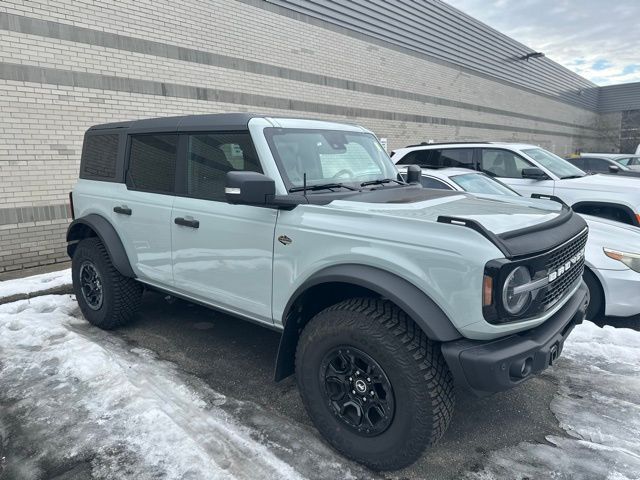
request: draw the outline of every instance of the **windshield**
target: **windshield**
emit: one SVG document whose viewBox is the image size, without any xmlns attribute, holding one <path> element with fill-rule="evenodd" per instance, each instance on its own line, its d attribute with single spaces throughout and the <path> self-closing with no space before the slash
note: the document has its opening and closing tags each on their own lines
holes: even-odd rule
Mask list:
<svg viewBox="0 0 640 480">
<path fill-rule="evenodd" d="M 305 173 L 308 187 L 327 184 L 339 184 L 359 188 L 362 183 L 388 179 L 397 179 L 398 173 L 393 163 L 374 135 L 368 133 L 326 130 L 289 129 L 266 128 L 265 135 L 284 179 L 290 189 L 295 189 L 303 185 Z"/>
<path fill-rule="evenodd" d="M 500 182 L 483 174 L 475 173 L 467 173 L 469 174 L 456 175 L 449 178 L 466 192 L 477 194 L 500 195 L 520 196 L 518 193 Z"/>
<path fill-rule="evenodd" d="M 560 157 L 552 153 L 540 148 L 534 148 L 521 150 L 559 178 L 569 178 L 582 177 L 586 175 L 586 173 Z"/>
</svg>

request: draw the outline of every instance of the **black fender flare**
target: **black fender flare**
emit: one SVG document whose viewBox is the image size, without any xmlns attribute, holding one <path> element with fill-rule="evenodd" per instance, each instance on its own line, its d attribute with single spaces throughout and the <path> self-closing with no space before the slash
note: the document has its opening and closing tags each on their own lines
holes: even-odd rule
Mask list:
<svg viewBox="0 0 640 480">
<path fill-rule="evenodd" d="M 365 288 L 391 301 L 407 314 L 425 333 L 429 339 L 440 342 L 446 342 L 461 338 L 461 335 L 440 307 L 424 292 L 410 282 L 392 273 L 371 266 L 355 264 L 345 264 L 328 267 L 318 272 L 305 281 L 294 293 L 285 307 L 282 319 L 284 328 L 278 351 L 275 370 L 275 379 L 278 381 L 293 373 L 295 352 L 300 331 L 298 322 L 291 318 L 292 309 L 296 302 L 308 289 L 321 284 L 332 283 L 344 283 Z"/>
<path fill-rule="evenodd" d="M 622 211 L 629 216 L 633 225 L 636 226 L 640 226 L 640 220 L 634 211 L 629 206 L 622 204 L 618 203 L 598 201 L 580 201 L 575 203 L 571 206 L 573 210 L 577 212 L 578 209 L 585 206 L 590 207 L 605 207 L 617 209 Z"/>
<path fill-rule="evenodd" d="M 78 241 L 86 237 L 87 228 L 95 233 L 105 247 L 114 266 L 124 277 L 135 278 L 136 276 L 132 268 L 122 242 L 117 232 L 111 223 L 101 215 L 97 214 L 90 214 L 86 216 L 75 220 L 69 225 L 67 232 L 66 239 L 69 243 L 67 249 L 68 255 L 72 258 Z"/>
</svg>

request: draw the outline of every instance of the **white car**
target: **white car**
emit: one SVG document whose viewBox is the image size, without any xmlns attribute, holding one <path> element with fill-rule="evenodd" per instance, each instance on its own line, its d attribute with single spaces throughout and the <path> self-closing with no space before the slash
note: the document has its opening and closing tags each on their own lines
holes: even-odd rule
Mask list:
<svg viewBox="0 0 640 480">
<path fill-rule="evenodd" d="M 603 315 L 614 317 L 628 317 L 640 314 L 640 229 L 601 218 L 585 215 L 584 217 L 589 227 L 589 235 L 586 247 L 585 280 L 590 290 L 591 300 L 587 314 L 588 319 L 597 318 Z M 482 173 L 460 168 L 446 168 L 438 170 L 423 169 L 421 182 L 424 187 L 462 191 L 481 196 L 507 195 L 519 197 L 519 194 L 504 184 Z M 538 204 L 547 200 L 533 200 L 522 197 L 522 202 Z"/>
<path fill-rule="evenodd" d="M 504 182 L 524 196 L 533 194 L 552 195 L 560 198 L 577 212 L 611 219 L 640 227 L 640 179 L 631 177 L 614 175 L 590 175 L 554 154 L 534 145 L 510 143 L 475 143 L 420 144 L 392 151 L 392 160 L 399 166 L 412 164 L 431 168 L 460 167 L 481 171 Z"/>
</svg>

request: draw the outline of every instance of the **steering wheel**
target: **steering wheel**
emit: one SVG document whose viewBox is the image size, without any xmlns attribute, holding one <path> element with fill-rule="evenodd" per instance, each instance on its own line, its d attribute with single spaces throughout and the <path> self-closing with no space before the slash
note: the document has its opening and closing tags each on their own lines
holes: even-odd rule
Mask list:
<svg viewBox="0 0 640 480">
<path fill-rule="evenodd" d="M 331 178 L 338 178 L 345 175 L 348 175 L 349 178 L 353 178 L 354 177 L 354 173 L 352 170 L 348 169 L 343 169 L 339 171 Z"/>
</svg>

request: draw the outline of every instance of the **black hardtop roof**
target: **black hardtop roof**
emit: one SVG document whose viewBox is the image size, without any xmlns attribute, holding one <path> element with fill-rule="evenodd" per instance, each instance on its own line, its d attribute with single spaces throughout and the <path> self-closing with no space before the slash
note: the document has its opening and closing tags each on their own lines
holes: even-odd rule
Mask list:
<svg viewBox="0 0 640 480">
<path fill-rule="evenodd" d="M 127 133 L 175 132 L 184 131 L 188 131 L 209 130 L 213 129 L 220 130 L 246 130 L 248 126 L 248 122 L 253 118 L 260 117 L 264 118 L 266 116 L 247 113 L 223 113 L 221 114 L 207 114 L 180 116 L 152 118 L 95 125 L 89 128 L 87 132 L 94 132 L 104 130 L 113 130 L 126 129 Z"/>
</svg>

